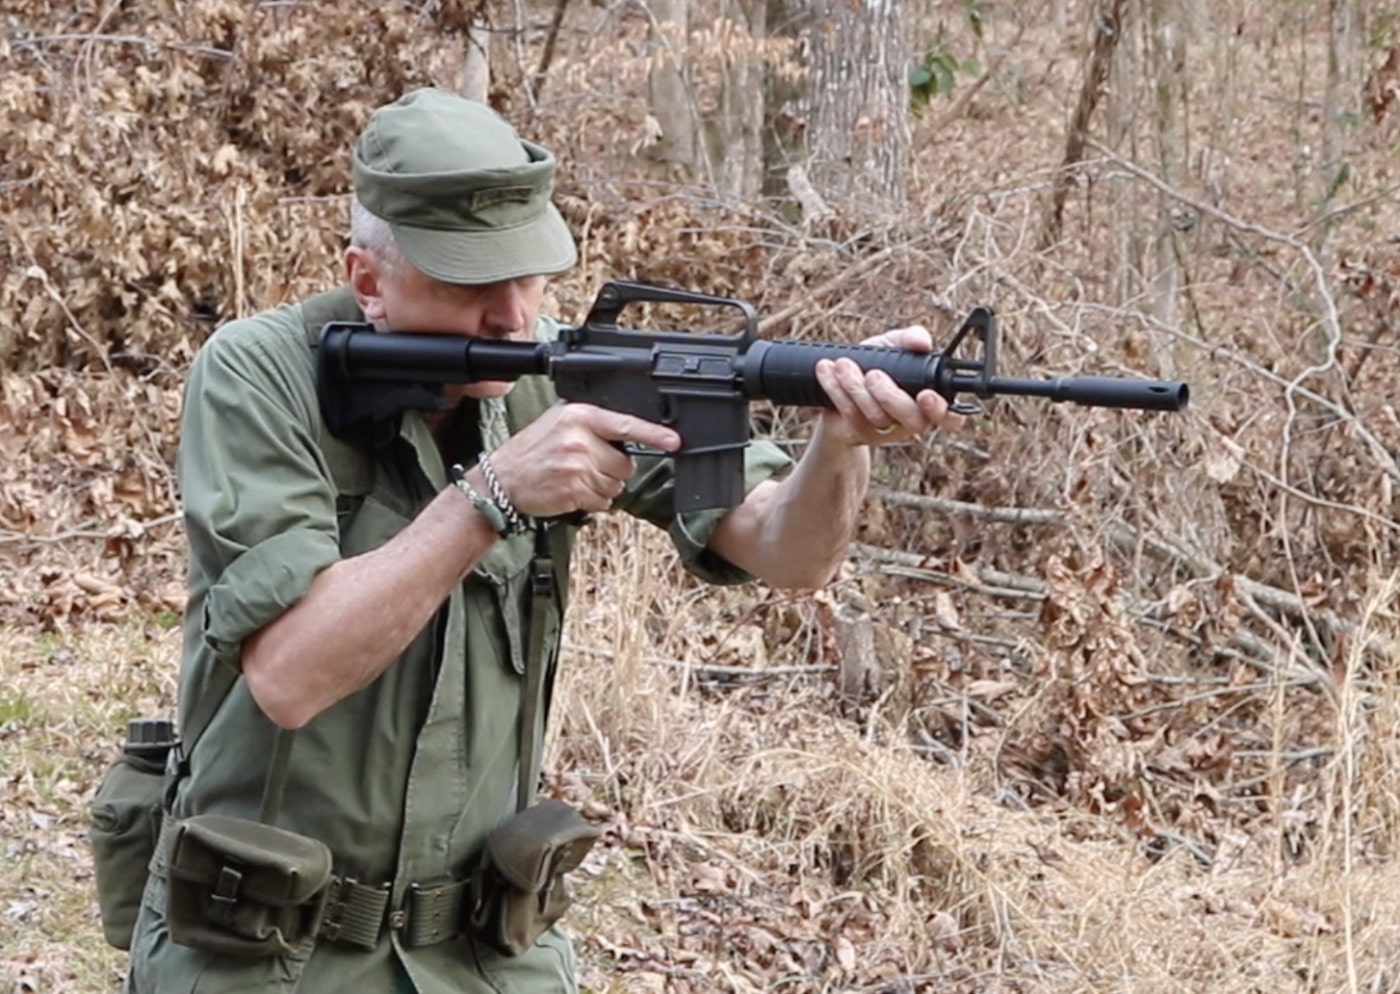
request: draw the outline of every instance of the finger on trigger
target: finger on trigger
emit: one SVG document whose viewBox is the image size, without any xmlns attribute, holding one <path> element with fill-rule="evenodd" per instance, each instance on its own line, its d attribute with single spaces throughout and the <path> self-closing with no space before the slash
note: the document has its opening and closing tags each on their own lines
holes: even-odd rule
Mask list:
<svg viewBox="0 0 1400 994">
<path fill-rule="evenodd" d="M 635 443 L 640 445 L 665 451 L 674 451 L 681 446 L 681 438 L 673 429 L 629 415 L 619 415 L 611 429 L 611 437 L 616 440 Z"/>
</svg>

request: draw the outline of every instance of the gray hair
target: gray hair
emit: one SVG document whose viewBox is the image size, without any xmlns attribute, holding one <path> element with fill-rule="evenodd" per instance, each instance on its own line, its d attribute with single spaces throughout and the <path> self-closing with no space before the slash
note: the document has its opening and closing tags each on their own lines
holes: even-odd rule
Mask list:
<svg viewBox="0 0 1400 994">
<path fill-rule="evenodd" d="M 403 265 L 404 259 L 388 222 L 373 213 L 360 202 L 358 198 L 354 198 L 351 203 L 350 222 L 350 242 L 353 246 L 369 249 L 386 267 L 393 268 Z"/>
</svg>

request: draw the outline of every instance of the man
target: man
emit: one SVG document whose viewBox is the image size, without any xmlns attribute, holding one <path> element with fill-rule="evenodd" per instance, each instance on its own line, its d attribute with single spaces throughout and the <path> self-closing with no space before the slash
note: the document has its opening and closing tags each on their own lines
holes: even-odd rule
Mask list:
<svg viewBox="0 0 1400 994">
<path fill-rule="evenodd" d="M 823 361 L 817 375 L 833 402 L 795 467 L 773 445 L 752 444 L 746 462 L 747 499 L 732 511 L 673 514 L 668 460 L 629 457 L 618 441 L 672 452 L 682 441 L 670 428 L 581 404 L 557 404 L 542 379 L 451 387 L 452 409 L 430 415 L 407 412 L 390 443 L 376 447 L 330 436 L 318 412 L 314 365 L 316 335 L 328 320 L 366 320 L 379 329 L 526 341 L 557 330 L 539 315 L 547 278 L 576 264 L 575 243 L 550 200 L 554 161 L 487 108 L 436 90 L 421 90 L 375 112 L 355 148 L 352 235 L 341 289 L 222 327 L 199 353 L 188 382 L 178 469 L 192 554 L 180 701 L 186 760 L 166 828 L 199 813 L 267 820 L 330 847 L 337 886 L 321 929 L 289 955 L 234 957 L 172 941 L 166 916 L 170 869 L 158 853 L 133 941 L 130 991 L 549 992 L 575 990 L 571 946 L 557 928 L 514 957 L 460 931 L 456 900 L 487 834 L 516 811 L 518 782 L 533 782 L 538 726 L 519 735 L 531 629 L 542 624 L 545 667 L 554 665 L 572 528 L 541 526 L 576 512 L 629 511 L 668 529 L 687 568 L 717 583 L 756 577 L 782 587 L 817 587 L 833 577 L 848 545 L 870 472 L 868 446 L 907 438 L 946 421 L 947 406 L 931 391 L 912 399 L 881 373 L 864 374 L 849 360 Z M 881 335 L 878 343 L 928 351 L 932 340 L 921 328 Z M 547 563 L 554 594 L 541 609 L 532 564 Z M 426 894 L 452 897 L 447 924 L 425 915 Z"/>
</svg>

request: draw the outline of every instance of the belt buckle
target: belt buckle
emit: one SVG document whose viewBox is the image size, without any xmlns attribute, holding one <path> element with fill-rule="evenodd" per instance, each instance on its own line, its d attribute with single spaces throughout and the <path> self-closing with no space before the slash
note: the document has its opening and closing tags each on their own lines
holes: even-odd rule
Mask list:
<svg viewBox="0 0 1400 994">
<path fill-rule="evenodd" d="M 399 930 L 402 943 L 409 948 L 435 944 L 459 935 L 462 930 L 462 909 L 467 888 L 465 882 L 446 876 L 430 880 L 412 882 L 407 889 L 403 907 L 391 916 L 391 926 Z M 399 922 L 392 922 L 396 916 Z"/>
<path fill-rule="evenodd" d="M 336 878 L 327 897 L 326 908 L 320 930 L 321 936 L 331 942 L 340 941 L 343 917 L 348 905 L 347 896 L 351 893 L 351 889 L 357 882 L 354 877 Z"/>
<path fill-rule="evenodd" d="M 381 925 L 376 925 L 374 937 L 363 934 L 349 934 L 346 929 L 346 916 L 358 896 L 368 892 L 377 892 L 372 895 L 375 903 L 380 905 L 378 913 L 382 924 L 383 906 L 387 904 L 390 884 L 385 882 L 377 887 L 360 884 L 356 877 L 335 878 L 327 898 L 326 909 L 320 928 L 320 935 L 328 941 L 344 943 L 371 950 L 377 945 Z"/>
</svg>

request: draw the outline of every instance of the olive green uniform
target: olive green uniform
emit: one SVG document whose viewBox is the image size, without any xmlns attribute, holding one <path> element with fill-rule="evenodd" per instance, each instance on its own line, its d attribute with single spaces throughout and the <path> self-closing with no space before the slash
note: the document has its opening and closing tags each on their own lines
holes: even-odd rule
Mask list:
<svg viewBox="0 0 1400 994">
<path fill-rule="evenodd" d="M 296 956 L 247 959 L 220 956 L 171 943 L 164 915 L 165 878 L 152 874 L 134 936 L 128 989 L 136 994 L 195 991 L 394 991 L 406 975 L 419 993 L 575 991 L 572 952 L 567 938 L 555 928 L 522 956 L 509 957 L 464 937 L 408 948 L 397 918 L 413 885 L 464 877 L 487 832 L 513 812 L 535 536 L 528 534 L 500 540 L 399 659 L 369 686 L 330 707 L 294 735 L 279 825 L 328 844 L 339 876 L 388 889 L 387 911 L 372 950 L 321 937 L 303 945 Z M 257 819 L 276 731 L 236 673 L 243 640 L 298 602 L 321 569 L 384 544 L 448 484 L 440 452 L 420 415 L 405 414 L 398 437 L 380 449 L 357 448 L 327 434 L 317 406 L 313 344 L 321 326 L 329 320 L 364 320 L 344 289 L 222 327 L 199 353 L 188 383 L 178 470 L 191 553 L 180 705 L 187 742 L 192 714 L 211 716 L 193 746 L 174 804 L 174 818 L 205 812 Z M 672 515 L 669 462 L 641 458 L 638 472 L 615 506 L 667 528 L 687 568 L 713 582 L 738 582 L 746 575 L 704 549 L 720 513 Z M 503 401 L 481 401 L 479 424 L 467 427 L 463 450 L 491 449 L 556 401 L 547 380 L 528 377 Z M 557 594 L 545 623 L 548 665 L 556 656 L 573 529 L 557 525 L 547 532 Z M 748 448 L 747 487 L 785 470 L 789 460 L 774 446 L 756 443 Z M 541 338 L 557 329 L 542 319 Z"/>
</svg>

